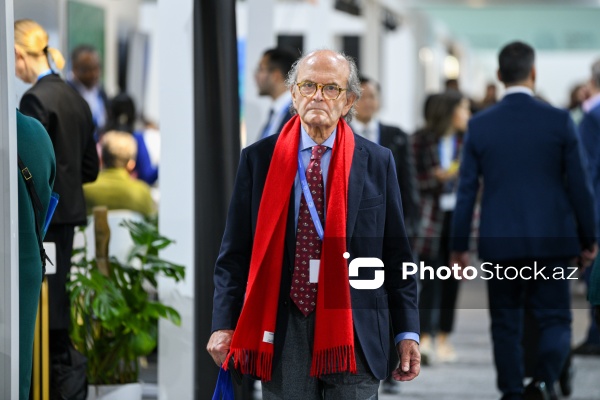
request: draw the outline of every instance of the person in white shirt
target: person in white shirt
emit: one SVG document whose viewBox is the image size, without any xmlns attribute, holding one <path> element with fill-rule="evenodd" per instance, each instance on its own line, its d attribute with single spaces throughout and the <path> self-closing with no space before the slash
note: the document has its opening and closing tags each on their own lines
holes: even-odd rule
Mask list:
<svg viewBox="0 0 600 400">
<path fill-rule="evenodd" d="M 298 57 L 293 52 L 281 47 L 276 47 L 265 51 L 255 72 L 255 78 L 258 88 L 260 96 L 269 96 L 272 100 L 272 102 L 268 116 L 262 128 L 257 137 L 257 140 L 279 133 L 284 124 L 291 118 L 290 106 L 292 101 L 292 97 L 285 83 L 287 75 Z"/>
<path fill-rule="evenodd" d="M 97 141 L 104 130 L 105 126 L 108 120 L 108 99 L 106 94 L 100 83 L 101 71 L 101 63 L 99 53 L 93 46 L 84 44 L 76 47 L 71 54 L 71 66 L 72 70 L 68 82 L 86 101 L 90 108 L 96 130 L 95 135 Z"/>
</svg>

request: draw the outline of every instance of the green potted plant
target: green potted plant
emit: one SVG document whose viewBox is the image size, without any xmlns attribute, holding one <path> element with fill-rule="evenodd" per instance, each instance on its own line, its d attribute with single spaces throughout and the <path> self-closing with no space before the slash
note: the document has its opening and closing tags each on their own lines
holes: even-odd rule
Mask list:
<svg viewBox="0 0 600 400">
<path fill-rule="evenodd" d="M 171 240 L 159 234 L 156 221 L 125 221 L 120 224 L 128 229 L 134 245 L 125 263 L 114 257 L 109 257 L 108 270 L 98 268 L 98 260 L 87 257 L 83 248 L 78 251 L 83 255 L 80 260 L 74 263 L 77 272 L 71 274 L 71 279 L 68 285 L 72 304 L 71 311 L 72 323 L 71 338 L 75 347 L 87 358 L 87 377 L 91 387 L 89 399 L 101 398 L 98 385 L 112 385 L 137 384 L 140 400 L 141 398 L 141 386 L 138 382 L 139 366 L 139 358 L 149 354 L 156 348 L 159 318 L 164 318 L 180 326 L 180 315 L 176 310 L 151 298 L 146 289 L 148 285 L 157 289 L 157 277 L 162 276 L 179 281 L 184 278 L 184 267 L 162 259 L 158 256 L 158 252 L 171 244 Z M 127 395 L 119 395 L 115 398 L 132 398 Z"/>
</svg>

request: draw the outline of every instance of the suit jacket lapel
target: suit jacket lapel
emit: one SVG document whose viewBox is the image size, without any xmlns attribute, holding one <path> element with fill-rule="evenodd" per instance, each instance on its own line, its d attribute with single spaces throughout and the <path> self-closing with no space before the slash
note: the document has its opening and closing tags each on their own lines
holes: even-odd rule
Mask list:
<svg viewBox="0 0 600 400">
<path fill-rule="evenodd" d="M 349 180 L 348 199 L 347 233 L 347 238 L 348 244 L 352 235 L 356 221 L 366 175 L 367 163 L 369 155 L 367 151 L 361 147 L 356 146 L 354 152 Z"/>
</svg>

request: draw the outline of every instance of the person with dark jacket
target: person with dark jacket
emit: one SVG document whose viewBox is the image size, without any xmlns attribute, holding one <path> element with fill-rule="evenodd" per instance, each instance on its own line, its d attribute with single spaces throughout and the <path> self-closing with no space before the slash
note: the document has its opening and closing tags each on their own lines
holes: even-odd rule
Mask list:
<svg viewBox="0 0 600 400">
<path fill-rule="evenodd" d="M 42 279 L 42 266 L 37 235 L 37 229 L 41 229 L 47 212 L 56 172 L 56 164 L 52 144 L 45 130 L 40 122 L 17 111 L 17 142 L 18 154 L 24 165 L 31 174 L 36 192 L 43 210 L 36 210 L 31 199 L 24 176 L 19 172 L 18 184 L 19 224 L 19 400 L 28 400 L 30 390 L 35 324 Z"/>
<path fill-rule="evenodd" d="M 597 232 L 593 191 L 587 176 L 583 151 L 573 122 L 568 112 L 543 103 L 534 97 L 536 74 L 534 49 L 524 42 L 512 42 L 503 47 L 498 56 L 498 76 L 506 88 L 505 95 L 499 103 L 481 112 L 470 121 L 463 147 L 456 203 L 452 224 L 451 263 L 464 267 L 469 265 L 469 243 L 473 211 L 476 200 L 481 195 L 481 212 L 478 241 L 478 257 L 496 270 L 487 280 L 492 340 L 498 387 L 503 400 L 558 398 L 554 388 L 570 352 L 572 314 L 569 280 L 564 278 L 573 259 L 578 256 L 581 266 L 589 265 L 597 254 Z M 534 379 L 524 388 L 525 369 L 522 343 L 525 311 L 530 312 L 539 329 L 534 351 L 537 361 L 531 375 Z M 506 278 L 505 272 L 508 267 L 516 269 L 520 278 Z M 530 273 L 533 267 L 543 275 Z"/>
<path fill-rule="evenodd" d="M 48 34 L 39 24 L 31 20 L 17 20 L 14 25 L 16 74 L 19 79 L 33 85 L 23 96 L 20 102 L 21 112 L 40 121 L 48 133 L 53 145 L 57 164 L 56 179 L 54 189 L 61 197 L 45 240 L 56 244 L 56 274 L 48 275 L 49 293 L 50 341 L 50 351 L 52 360 L 62 354 L 68 354 L 69 344 L 68 334 L 70 315 L 70 304 L 66 289 L 67 274 L 70 269 L 75 226 L 86 225 L 86 207 L 82 188 L 82 184 L 96 180 L 99 169 L 98 155 L 93 137 L 94 126 L 89 106 L 81 96 L 58 75 L 56 71 L 64 66 L 64 59 L 59 51 L 48 46 Z"/>
</svg>

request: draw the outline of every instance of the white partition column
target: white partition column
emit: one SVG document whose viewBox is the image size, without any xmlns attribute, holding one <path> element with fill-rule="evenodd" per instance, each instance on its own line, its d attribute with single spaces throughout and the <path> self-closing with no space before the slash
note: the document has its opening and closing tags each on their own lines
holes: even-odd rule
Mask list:
<svg viewBox="0 0 600 400">
<path fill-rule="evenodd" d="M 0 172 L 0 190 L 1 194 L 0 199 L 0 399 L 18 399 L 19 368 L 18 351 L 19 347 L 18 284 L 18 221 L 17 198 L 17 184 L 16 107 L 14 84 L 14 69 L 13 0 L 6 0 L 0 3 L 0 54 L 4 55 L 0 60 Z"/>
<path fill-rule="evenodd" d="M 167 321 L 161 321 L 159 327 L 159 356 L 158 371 L 159 399 L 164 400 L 187 400 L 193 398 L 193 353 L 204 349 L 194 349 L 193 337 L 194 267 L 194 170 L 193 153 L 194 149 L 193 42 L 193 0 L 158 0 L 159 56 L 159 103 L 161 138 L 160 192 L 159 227 L 162 234 L 177 242 L 162 252 L 161 257 L 186 266 L 186 281 L 176 285 L 168 281 L 159 281 L 159 296 L 161 300 L 179 311 L 182 318 L 182 324 L 179 328 Z"/>
</svg>

